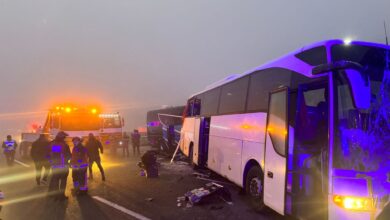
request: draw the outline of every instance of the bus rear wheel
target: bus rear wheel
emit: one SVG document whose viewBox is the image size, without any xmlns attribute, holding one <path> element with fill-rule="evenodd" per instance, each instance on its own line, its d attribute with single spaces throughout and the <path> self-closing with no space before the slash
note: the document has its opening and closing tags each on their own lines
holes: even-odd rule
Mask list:
<svg viewBox="0 0 390 220">
<path fill-rule="evenodd" d="M 263 177 L 261 168 L 258 166 L 255 166 L 251 167 L 246 176 L 245 192 L 249 198 L 252 205 L 254 209 L 258 212 L 264 211 L 266 207 L 263 200 L 264 185 L 263 184 Z"/>
</svg>

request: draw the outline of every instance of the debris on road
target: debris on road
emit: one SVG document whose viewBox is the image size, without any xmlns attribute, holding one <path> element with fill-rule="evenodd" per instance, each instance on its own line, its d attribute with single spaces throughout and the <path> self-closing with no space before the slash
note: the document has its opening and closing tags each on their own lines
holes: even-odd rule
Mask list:
<svg viewBox="0 0 390 220">
<path fill-rule="evenodd" d="M 187 202 L 186 206 L 184 207 L 188 208 L 191 208 L 192 206 L 201 204 L 206 203 L 211 200 L 212 197 L 217 197 L 229 204 L 233 204 L 231 201 L 231 196 L 229 191 L 223 186 L 214 182 L 209 182 L 211 183 L 208 183 L 203 187 L 195 189 L 192 190 L 187 192 L 184 196 L 178 197 L 177 196 L 178 207 L 181 207 L 183 203 Z"/>
<path fill-rule="evenodd" d="M 176 161 L 175 164 L 178 165 L 189 165 L 189 163 L 184 161 Z"/>
<path fill-rule="evenodd" d="M 209 172 L 193 172 L 193 176 L 197 177 L 208 178 L 210 177 L 211 173 Z"/>
<path fill-rule="evenodd" d="M 224 208 L 222 205 L 218 206 L 214 206 L 214 205 L 210 207 L 210 210 L 219 210 Z"/>
</svg>

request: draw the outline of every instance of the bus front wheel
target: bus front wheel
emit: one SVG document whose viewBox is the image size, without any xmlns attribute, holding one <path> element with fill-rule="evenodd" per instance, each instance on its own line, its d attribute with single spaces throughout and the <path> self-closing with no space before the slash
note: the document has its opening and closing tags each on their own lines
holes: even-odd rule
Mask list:
<svg viewBox="0 0 390 220">
<path fill-rule="evenodd" d="M 251 203 L 255 210 L 258 212 L 264 211 L 266 207 L 265 206 L 263 199 L 264 186 L 263 183 L 263 177 L 261 168 L 258 166 L 255 166 L 251 167 L 247 174 L 246 178 L 245 191 L 250 200 Z"/>
</svg>

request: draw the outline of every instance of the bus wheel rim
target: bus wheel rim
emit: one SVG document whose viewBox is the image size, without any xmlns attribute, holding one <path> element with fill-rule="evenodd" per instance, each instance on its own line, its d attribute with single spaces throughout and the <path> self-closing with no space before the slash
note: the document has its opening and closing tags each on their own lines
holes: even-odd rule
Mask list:
<svg viewBox="0 0 390 220">
<path fill-rule="evenodd" d="M 262 189 L 262 185 L 261 181 L 258 177 L 254 177 L 256 178 L 251 179 L 250 185 L 249 189 L 250 187 L 250 192 L 251 196 L 255 197 L 259 197 L 261 195 Z"/>
</svg>

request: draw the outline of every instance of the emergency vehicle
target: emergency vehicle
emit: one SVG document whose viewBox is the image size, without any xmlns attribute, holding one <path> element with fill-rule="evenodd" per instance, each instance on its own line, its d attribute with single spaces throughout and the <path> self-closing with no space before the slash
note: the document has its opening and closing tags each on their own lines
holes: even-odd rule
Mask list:
<svg viewBox="0 0 390 220">
<path fill-rule="evenodd" d="M 99 107 L 91 106 L 60 105 L 50 109 L 43 127 L 43 132 L 49 134 L 53 138 L 60 131 L 64 131 L 70 135 L 66 139 L 70 146 L 72 146 L 71 141 L 73 137 L 82 137 L 84 141 L 87 139 L 89 133 L 93 133 L 102 143 L 104 147 L 111 148 L 119 146 L 122 139 L 122 129 L 124 125 L 124 120 L 119 113 L 103 113 Z"/>
</svg>

